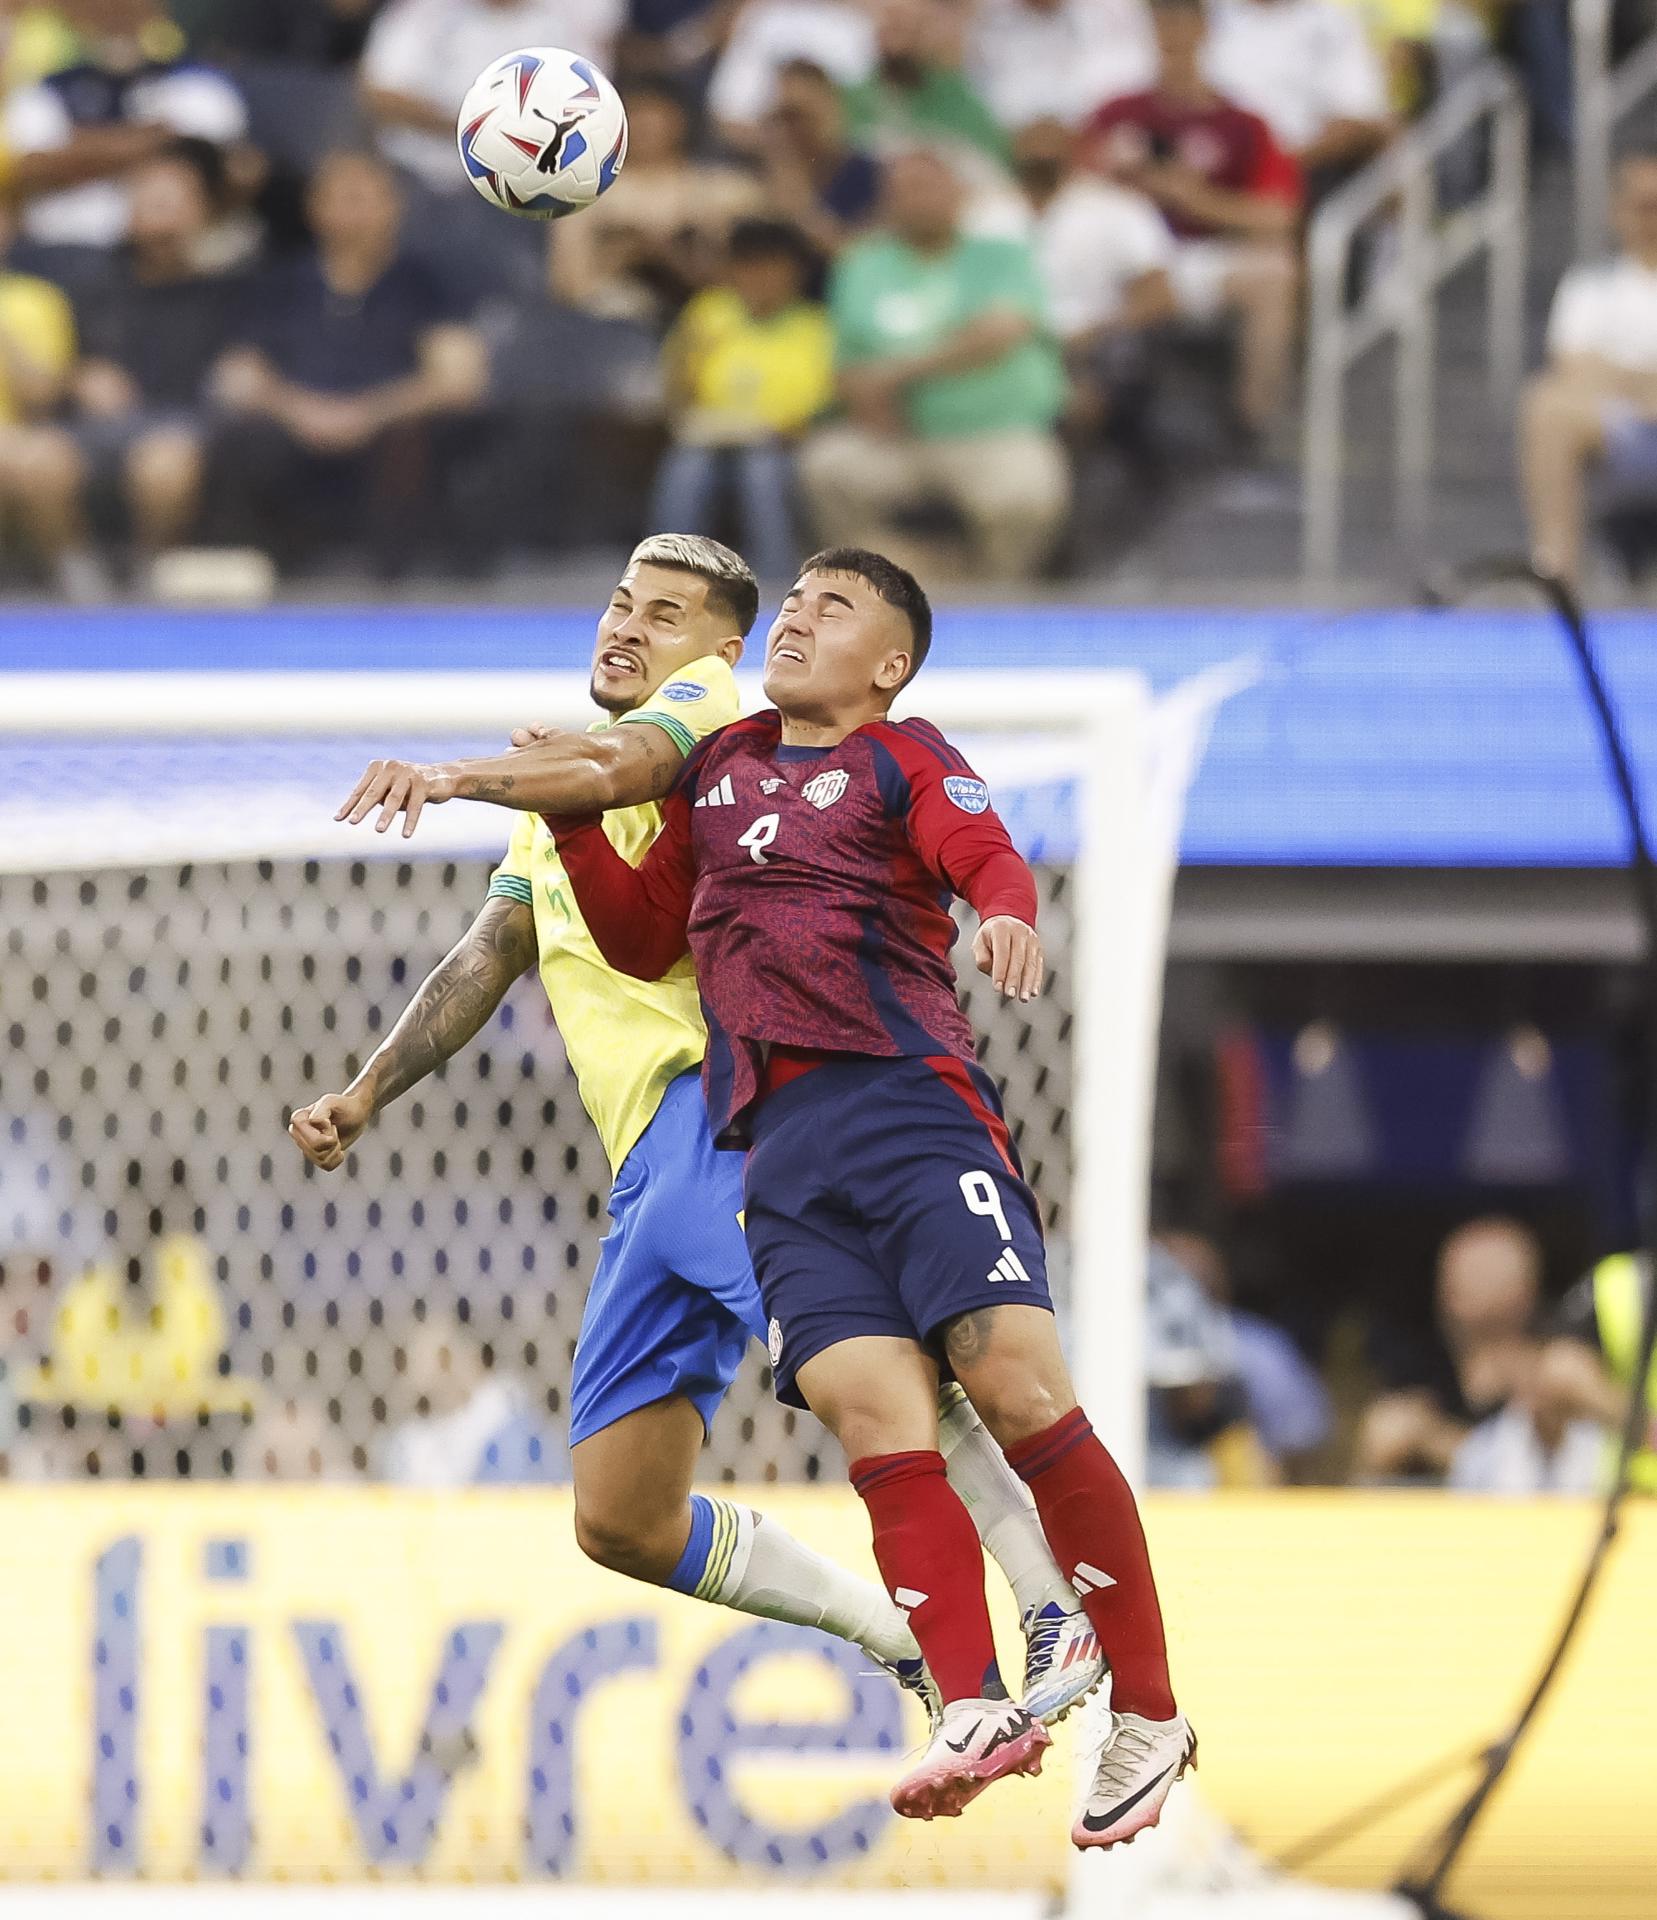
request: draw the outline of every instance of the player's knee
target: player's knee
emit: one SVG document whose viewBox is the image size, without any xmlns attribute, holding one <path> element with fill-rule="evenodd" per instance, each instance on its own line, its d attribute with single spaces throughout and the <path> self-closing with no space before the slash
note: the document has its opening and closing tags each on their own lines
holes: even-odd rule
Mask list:
<svg viewBox="0 0 1657 1920">
<path fill-rule="evenodd" d="M 994 1439 L 1005 1448 L 1045 1432 L 1076 1405 L 1075 1394 L 1058 1343 L 1052 1316 L 1018 1308 L 980 1310 L 960 1316 L 945 1331 L 945 1348 L 953 1370 Z"/>
<path fill-rule="evenodd" d="M 575 1533 L 578 1546 L 586 1557 L 601 1567 L 638 1579 L 658 1579 L 663 1576 L 651 1570 L 654 1564 L 649 1538 L 638 1526 L 621 1515 L 577 1508 L 575 1519 Z"/>
</svg>

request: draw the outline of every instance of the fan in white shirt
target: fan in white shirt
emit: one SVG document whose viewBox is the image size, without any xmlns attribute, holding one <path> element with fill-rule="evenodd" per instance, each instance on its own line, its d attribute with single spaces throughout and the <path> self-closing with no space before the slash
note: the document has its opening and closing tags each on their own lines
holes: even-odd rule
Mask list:
<svg viewBox="0 0 1657 1920">
<path fill-rule="evenodd" d="M 709 85 L 708 108 L 726 141 L 740 147 L 758 147 L 766 117 L 776 103 L 778 79 L 783 67 L 802 60 L 822 69 L 844 87 L 866 79 L 876 62 L 876 38 L 872 8 L 839 0 L 749 0 L 739 11 Z"/>
<path fill-rule="evenodd" d="M 380 130 L 381 147 L 389 159 L 439 192 L 458 194 L 471 192 L 455 153 L 455 119 L 467 87 L 493 60 L 524 46 L 557 46 L 588 55 L 602 66 L 609 66 L 624 13 L 622 0 L 392 0 L 370 30 L 360 69 L 364 104 Z"/>
<path fill-rule="evenodd" d="M 1145 0 L 983 0 L 968 35 L 968 72 L 975 86 L 1003 127 L 1014 128 L 1051 116 L 1074 126 L 1108 101 L 1147 87 L 1155 71 L 1155 53 Z"/>
<path fill-rule="evenodd" d="M 1085 352 L 1108 336 L 1138 332 L 1172 318 L 1177 308 L 1168 273 L 1176 250 L 1173 236 L 1154 204 L 1144 196 L 1078 170 L 1073 161 L 1074 137 L 1060 119 L 1050 117 L 1029 122 L 1014 136 L 1013 165 L 1030 214 L 1030 240 L 1047 295 L 1050 323 L 1069 353 Z"/>
<path fill-rule="evenodd" d="M 1391 132 L 1384 68 L 1368 37 L 1358 10 L 1337 0 L 1223 0 L 1215 9 L 1206 60 L 1207 77 L 1220 92 L 1265 120 L 1280 144 L 1308 175 L 1348 169 L 1368 158 L 1384 144 Z"/>
<path fill-rule="evenodd" d="M 1556 294 L 1548 331 L 1548 364 L 1526 388 L 1521 427 L 1522 469 L 1533 559 L 1538 566 L 1572 583 L 1580 576 L 1585 539 L 1589 477 L 1602 468 L 1628 493 L 1648 494 L 1657 502 L 1657 155 L 1656 151 L 1629 153 L 1618 166 L 1613 219 L 1623 252 L 1608 264 L 1571 270 Z"/>
</svg>

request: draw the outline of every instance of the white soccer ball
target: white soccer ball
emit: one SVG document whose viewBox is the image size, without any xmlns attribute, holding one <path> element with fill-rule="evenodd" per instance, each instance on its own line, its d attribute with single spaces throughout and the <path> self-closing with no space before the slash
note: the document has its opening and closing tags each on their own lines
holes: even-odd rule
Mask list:
<svg viewBox="0 0 1657 1920">
<path fill-rule="evenodd" d="M 589 206 L 615 182 L 627 152 L 627 120 L 622 100 L 610 80 L 587 57 L 552 47 L 522 49 L 494 61 L 468 90 L 459 115 L 457 137 L 462 162 L 476 190 L 493 205 L 516 215 L 546 219 L 561 217 Z"/>
</svg>

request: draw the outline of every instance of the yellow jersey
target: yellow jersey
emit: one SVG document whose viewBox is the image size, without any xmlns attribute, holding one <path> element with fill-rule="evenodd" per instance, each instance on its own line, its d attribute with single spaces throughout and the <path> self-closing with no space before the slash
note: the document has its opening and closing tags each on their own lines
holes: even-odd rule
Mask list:
<svg viewBox="0 0 1657 1920">
<path fill-rule="evenodd" d="M 692 962 L 684 956 L 661 981 L 644 983 L 609 967 L 584 923 L 551 833 L 537 814 L 521 816 L 506 855 L 490 881 L 489 894 L 532 906 L 541 980 L 574 1071 L 582 1100 L 616 1172 L 652 1119 L 669 1083 L 702 1061 L 707 1041 Z M 679 670 L 638 708 L 595 724 L 592 731 L 628 724 L 653 725 L 666 732 L 687 755 L 700 739 L 740 717 L 735 675 L 722 659 L 711 655 Z M 603 828 L 617 851 L 636 866 L 661 830 L 661 808 L 648 803 L 606 813 Z"/>
<path fill-rule="evenodd" d="M 734 292 L 714 287 L 693 297 L 674 329 L 667 353 L 684 364 L 689 406 L 679 437 L 692 442 L 737 443 L 801 431 L 831 404 L 834 394 L 834 343 L 828 315 L 821 306 L 802 300 L 767 318 L 756 318 Z"/>
</svg>

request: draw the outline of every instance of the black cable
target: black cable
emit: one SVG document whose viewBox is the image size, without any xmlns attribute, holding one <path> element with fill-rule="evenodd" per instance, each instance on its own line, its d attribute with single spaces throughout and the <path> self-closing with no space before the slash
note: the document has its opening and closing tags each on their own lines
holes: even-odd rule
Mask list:
<svg viewBox="0 0 1657 1920">
<path fill-rule="evenodd" d="M 1652 1254 L 1657 1241 L 1657 945 L 1657 871 L 1637 787 L 1616 712 L 1598 668 L 1580 603 L 1564 582 L 1520 560 L 1491 559 L 1458 570 L 1428 596 L 1430 605 L 1456 606 L 1480 588 L 1498 584 L 1521 585 L 1542 596 L 1563 627 L 1580 670 L 1631 839 L 1629 871 L 1645 933 L 1647 1097 L 1646 1174 L 1638 1199 L 1641 1243 L 1648 1274 L 1641 1331 L 1616 1467 L 1600 1527 L 1563 1625 L 1511 1729 L 1488 1748 L 1483 1775 L 1452 1819 L 1417 1852 L 1418 1866 L 1393 1888 L 1432 1920 L 1447 1914 L 1439 1898 L 1455 1865 L 1559 1673 L 1581 1623 L 1617 1532 L 1635 1455 L 1642 1449 L 1649 1420 L 1647 1384 L 1657 1343 L 1657 1266 Z"/>
</svg>

